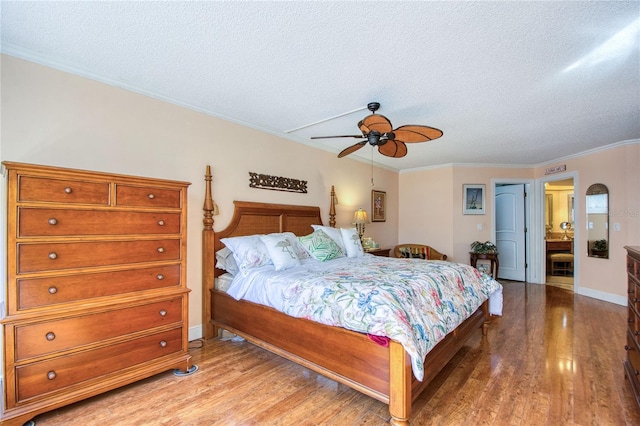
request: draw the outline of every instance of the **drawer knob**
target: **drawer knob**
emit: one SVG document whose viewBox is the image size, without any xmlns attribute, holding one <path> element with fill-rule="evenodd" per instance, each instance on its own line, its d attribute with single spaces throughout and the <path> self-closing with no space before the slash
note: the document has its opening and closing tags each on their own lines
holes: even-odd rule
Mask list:
<svg viewBox="0 0 640 426">
<path fill-rule="evenodd" d="M 162 220 L 160 220 L 157 222 L 159 226 L 164 226 L 165 224 L 166 223 Z"/>
<path fill-rule="evenodd" d="M 49 258 L 49 259 L 53 260 L 57 259 L 58 256 L 57 255 L 55 252 L 51 252 L 51 254 L 50 252 L 48 256 Z"/>
<path fill-rule="evenodd" d="M 148 193 L 148 198 L 150 199 L 154 199 L 155 197 L 156 196 L 152 193 L 150 193 L 149 195 Z"/>
<path fill-rule="evenodd" d="M 51 294 L 56 294 L 58 290 L 57 289 L 57 288 L 53 286 L 49 288 L 48 291 Z"/>
<path fill-rule="evenodd" d="M 65 193 L 70 194 L 72 193 L 72 188 L 70 187 L 65 187 L 64 190 Z"/>
<path fill-rule="evenodd" d="M 159 342 L 161 343 L 159 343 L 162 348 L 163 346 L 163 348 L 167 346 L 167 342 L 163 340 L 161 341 Z"/>
<path fill-rule="evenodd" d="M 158 280 L 162 280 L 164 279 L 164 275 L 162 274 L 157 274 L 157 278 Z"/>
<path fill-rule="evenodd" d="M 48 380 L 54 380 L 57 376 L 56 372 L 52 370 L 47 373 L 47 376 Z"/>
<path fill-rule="evenodd" d="M 54 218 L 50 218 L 48 221 L 49 224 L 52 225 L 56 225 L 58 223 L 56 219 Z"/>
<path fill-rule="evenodd" d="M 162 247 L 160 247 L 156 250 L 160 253 L 164 253 L 165 249 Z"/>
<path fill-rule="evenodd" d="M 627 351 L 631 350 L 631 349 L 627 344 L 626 346 L 625 344 L 624 349 Z"/>
<path fill-rule="evenodd" d="M 56 337 L 54 333 L 52 332 L 48 332 L 45 337 L 47 339 L 45 340 L 51 341 L 55 340 Z"/>
<path fill-rule="evenodd" d="M 163 309 L 160 311 L 159 312 L 160 316 L 165 317 L 167 315 L 167 311 Z"/>
</svg>

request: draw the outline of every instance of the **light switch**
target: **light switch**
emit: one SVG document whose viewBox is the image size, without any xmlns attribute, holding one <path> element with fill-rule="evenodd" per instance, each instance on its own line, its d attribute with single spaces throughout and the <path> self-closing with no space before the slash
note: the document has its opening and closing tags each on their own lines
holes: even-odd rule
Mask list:
<svg viewBox="0 0 640 426">
<path fill-rule="evenodd" d="M 482 223 L 478 223 L 477 225 L 477 229 L 478 231 L 482 231 L 483 230 L 483 226 Z"/>
<path fill-rule="evenodd" d="M 593 229 L 593 222 L 589 222 L 588 225 L 588 229 Z"/>
<path fill-rule="evenodd" d="M 614 231 L 620 231 L 620 224 L 618 223 L 614 223 Z"/>
</svg>

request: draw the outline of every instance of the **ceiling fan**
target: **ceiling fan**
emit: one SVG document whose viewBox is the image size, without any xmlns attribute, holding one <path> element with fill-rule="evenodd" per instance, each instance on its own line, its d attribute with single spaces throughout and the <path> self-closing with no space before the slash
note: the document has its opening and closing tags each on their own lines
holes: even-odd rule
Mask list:
<svg viewBox="0 0 640 426">
<path fill-rule="evenodd" d="M 439 138 L 443 135 L 442 131 L 433 127 L 418 125 L 406 125 L 393 129 L 390 121 L 385 116 L 374 113 L 380 108 L 380 103 L 376 102 L 371 102 L 366 107 L 373 113 L 359 122 L 358 126 L 363 135 L 349 135 L 327 136 L 311 137 L 311 139 L 340 138 L 354 138 L 365 139 L 341 151 L 337 157 L 341 158 L 360 149 L 368 143 L 372 146 L 377 146 L 379 152 L 383 155 L 390 157 L 399 158 L 404 157 L 407 153 L 407 148 L 406 143 L 412 143 L 425 142 Z"/>
</svg>

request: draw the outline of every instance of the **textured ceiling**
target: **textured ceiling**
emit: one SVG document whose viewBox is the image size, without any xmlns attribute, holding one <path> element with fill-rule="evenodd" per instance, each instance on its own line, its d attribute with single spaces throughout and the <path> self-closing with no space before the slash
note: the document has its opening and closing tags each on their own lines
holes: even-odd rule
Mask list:
<svg viewBox="0 0 640 426">
<path fill-rule="evenodd" d="M 2 52 L 182 105 L 336 153 L 354 143 L 354 139 L 309 140 L 310 136 L 358 134 L 357 122 L 369 113 L 365 105 L 373 100 L 383 104 L 378 112 L 389 118 L 395 127 L 405 124 L 423 124 L 442 129 L 445 136 L 432 142 L 408 145 L 409 153 L 402 159 L 387 158 L 366 147 L 351 155 L 397 170 L 455 163 L 533 165 L 618 142 L 640 139 L 640 1 L 470 2 L 324 2 L 203 2 L 0 2 Z M 291 132 L 290 130 L 360 108 L 364 109 L 315 125 Z"/>
</svg>

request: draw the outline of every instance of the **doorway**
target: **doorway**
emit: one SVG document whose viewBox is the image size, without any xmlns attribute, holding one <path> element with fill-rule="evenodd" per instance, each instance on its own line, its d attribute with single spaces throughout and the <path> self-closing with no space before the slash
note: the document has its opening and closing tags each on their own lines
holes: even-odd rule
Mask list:
<svg viewBox="0 0 640 426">
<path fill-rule="evenodd" d="M 545 240 L 545 256 L 546 268 L 545 280 L 546 284 L 574 291 L 575 261 L 574 257 L 575 247 L 575 189 L 573 177 L 551 181 L 544 182 Z"/>
</svg>

